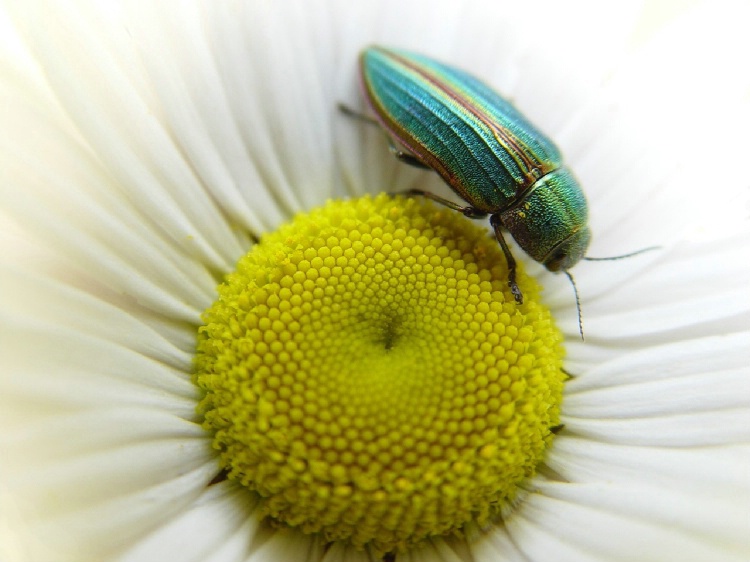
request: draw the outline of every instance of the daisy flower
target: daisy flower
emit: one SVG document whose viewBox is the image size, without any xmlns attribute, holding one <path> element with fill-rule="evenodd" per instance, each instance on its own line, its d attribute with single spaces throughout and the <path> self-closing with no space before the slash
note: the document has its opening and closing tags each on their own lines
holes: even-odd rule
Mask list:
<svg viewBox="0 0 750 562">
<path fill-rule="evenodd" d="M 654 560 L 741 561 L 750 556 L 750 271 L 749 182 L 743 168 L 748 152 L 748 9 L 743 3 L 354 2 L 8 2 L 0 15 L 1 58 L 0 243 L 0 559 L 7 561 L 402 561 L 434 562 Z M 455 198 L 436 176 L 393 160 L 382 133 L 335 110 L 338 102 L 364 109 L 357 85 L 356 54 L 370 43 L 403 47 L 462 67 L 499 90 L 559 145 L 588 197 L 593 256 L 615 255 L 658 243 L 661 249 L 629 259 L 575 267 L 587 339 L 580 341 L 575 300 L 566 279 L 547 272 L 514 247 L 526 301 L 517 307 L 508 291 L 506 264 L 487 227 L 423 201 L 382 195 L 417 188 Z"/>
</svg>

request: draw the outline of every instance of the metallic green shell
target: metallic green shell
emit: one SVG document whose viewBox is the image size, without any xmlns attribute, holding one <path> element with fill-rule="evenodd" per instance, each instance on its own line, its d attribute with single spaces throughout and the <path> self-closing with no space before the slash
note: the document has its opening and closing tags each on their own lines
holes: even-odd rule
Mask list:
<svg viewBox="0 0 750 562">
<path fill-rule="evenodd" d="M 367 99 L 384 127 L 404 149 L 422 163 L 438 172 L 451 188 L 474 209 L 492 214 L 530 256 L 552 271 L 566 271 L 583 258 L 591 238 L 586 199 L 576 179 L 562 163 L 562 156 L 557 147 L 506 100 L 479 80 L 460 70 L 420 55 L 399 50 L 371 47 L 362 52 L 360 63 L 362 83 Z M 509 265 L 513 258 L 504 246 Z M 510 283 L 515 284 L 511 265 Z M 516 299 L 521 302 L 519 290 Z"/>
<path fill-rule="evenodd" d="M 558 148 L 508 102 L 486 85 L 466 73 L 423 56 L 402 51 L 371 47 L 361 54 L 361 76 L 368 99 L 383 125 L 406 149 L 431 168 L 435 169 L 458 194 L 475 208 L 491 213 L 505 208 L 530 188 L 539 178 L 561 166 L 562 158 Z"/>
</svg>

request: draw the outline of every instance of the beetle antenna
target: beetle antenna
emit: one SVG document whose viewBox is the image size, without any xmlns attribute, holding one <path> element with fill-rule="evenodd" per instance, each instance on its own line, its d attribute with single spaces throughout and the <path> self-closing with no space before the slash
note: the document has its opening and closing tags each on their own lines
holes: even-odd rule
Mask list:
<svg viewBox="0 0 750 562">
<path fill-rule="evenodd" d="M 627 258 L 638 255 L 642 253 L 662 248 L 659 246 L 652 246 L 650 247 L 644 248 L 630 253 L 616 256 L 606 257 L 584 257 L 583 260 L 590 261 L 610 261 L 622 259 Z"/>
<path fill-rule="evenodd" d="M 578 316 L 579 331 L 582 341 L 585 341 L 583 329 L 582 314 L 580 304 L 579 294 L 574 279 L 568 270 L 562 270 L 568 278 L 574 290 L 576 305 Z"/>
</svg>

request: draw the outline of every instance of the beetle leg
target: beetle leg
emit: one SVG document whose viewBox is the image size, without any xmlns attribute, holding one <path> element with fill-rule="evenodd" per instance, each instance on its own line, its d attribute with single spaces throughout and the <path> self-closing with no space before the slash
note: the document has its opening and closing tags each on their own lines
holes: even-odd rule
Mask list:
<svg viewBox="0 0 750 562">
<path fill-rule="evenodd" d="M 391 137 L 387 135 L 388 142 L 391 153 L 399 160 L 409 165 L 423 169 L 432 169 L 429 165 L 425 164 L 412 154 L 401 150 L 396 146 Z M 368 124 L 376 126 L 382 129 L 381 125 L 377 120 L 359 112 L 340 102 L 336 105 L 342 113 L 348 117 L 357 119 Z"/>
<path fill-rule="evenodd" d="M 402 151 L 394 144 L 389 137 L 389 147 L 391 152 L 396 158 L 402 162 L 411 166 L 416 167 L 422 169 L 432 169 L 430 166 L 424 163 L 415 156 L 407 152 Z"/>
<path fill-rule="evenodd" d="M 380 123 L 375 119 L 357 111 L 344 104 L 340 102 L 337 105 L 337 107 L 342 113 L 348 117 L 357 119 L 366 123 L 380 127 Z"/>
<path fill-rule="evenodd" d="M 509 247 L 505 241 L 501 231 L 502 227 L 500 216 L 495 214 L 490 217 L 490 222 L 493 227 L 496 237 L 504 253 L 508 267 L 508 284 L 515 299 L 518 304 L 523 304 L 523 296 L 516 282 L 516 262 L 510 251 Z"/>
<path fill-rule="evenodd" d="M 422 196 L 461 213 L 467 217 L 473 219 L 479 219 L 487 217 L 487 213 L 470 206 L 462 206 L 454 202 L 429 192 L 417 189 L 411 189 L 403 192 L 402 193 L 409 196 Z"/>
<path fill-rule="evenodd" d="M 431 169 L 430 166 L 425 164 L 412 154 L 401 150 L 395 145 L 392 139 L 388 135 L 388 142 L 391 153 L 398 159 L 407 164 L 416 167 L 424 169 Z M 337 105 L 338 108 L 345 116 L 357 119 L 368 124 L 376 126 L 382 129 L 381 125 L 377 120 L 366 115 L 358 112 L 342 103 L 340 101 Z"/>
</svg>

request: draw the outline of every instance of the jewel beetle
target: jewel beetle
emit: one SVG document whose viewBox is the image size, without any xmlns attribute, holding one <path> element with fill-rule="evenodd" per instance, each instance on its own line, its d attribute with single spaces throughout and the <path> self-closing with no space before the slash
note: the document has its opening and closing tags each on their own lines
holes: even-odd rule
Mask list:
<svg viewBox="0 0 750 562">
<path fill-rule="evenodd" d="M 422 195 L 459 211 L 471 218 L 483 218 L 490 214 L 490 221 L 508 264 L 508 283 L 516 302 L 523 303 L 523 296 L 516 282 L 516 262 L 503 236 L 506 229 L 529 256 L 553 272 L 564 272 L 572 280 L 568 270 L 583 259 L 591 239 L 586 198 L 570 170 L 564 166 L 560 150 L 508 101 L 480 80 L 461 70 L 416 53 L 372 45 L 360 54 L 360 78 L 365 98 L 377 117 L 377 122 L 389 135 L 394 154 L 407 163 L 436 171 L 457 195 L 469 204 L 462 206 L 431 193 L 413 189 L 409 193 Z M 342 106 L 345 112 L 367 119 Z"/>
</svg>

